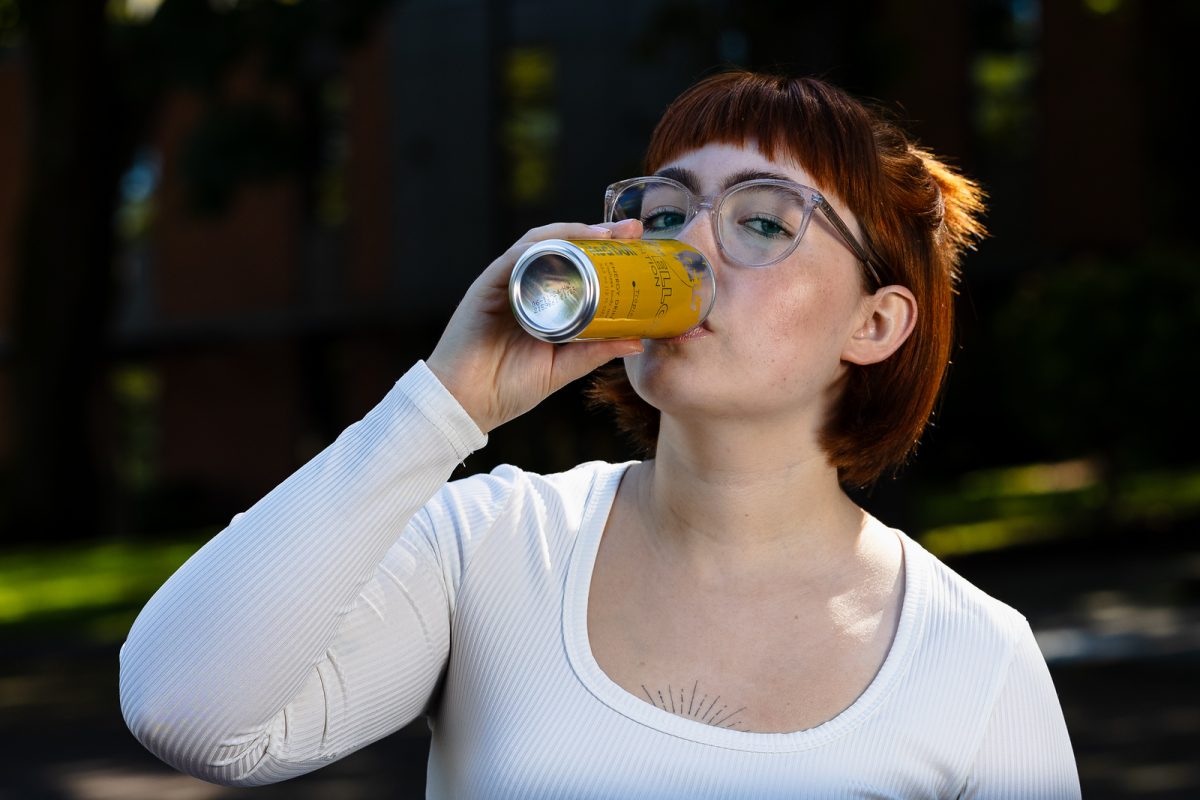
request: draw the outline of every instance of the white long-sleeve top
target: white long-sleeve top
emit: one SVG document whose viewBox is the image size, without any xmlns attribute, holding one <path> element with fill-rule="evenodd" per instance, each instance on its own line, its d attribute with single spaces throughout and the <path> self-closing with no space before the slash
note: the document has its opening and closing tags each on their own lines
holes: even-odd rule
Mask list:
<svg viewBox="0 0 1200 800">
<path fill-rule="evenodd" d="M 851 706 L 826 723 L 794 733 L 754 733 L 720 728 L 652 706 L 611 682 L 591 655 L 586 626 L 589 585 L 600 538 L 625 465 L 590 463 L 558 475 L 540 476 L 509 467 L 447 484 L 452 468 L 487 439 L 428 369 L 419 362 L 368 415 L 199 550 L 159 590 L 140 613 L 121 651 L 120 700 L 129 729 L 150 750 L 178 770 L 224 785 L 257 785 L 299 776 L 364 747 L 427 712 L 433 732 L 427 787 L 429 797 L 566 798 L 1076 798 L 1081 794 L 1070 742 L 1052 680 L 1024 616 L 974 587 L 901 532 L 906 587 L 898 629 L 880 672 Z"/>
</svg>

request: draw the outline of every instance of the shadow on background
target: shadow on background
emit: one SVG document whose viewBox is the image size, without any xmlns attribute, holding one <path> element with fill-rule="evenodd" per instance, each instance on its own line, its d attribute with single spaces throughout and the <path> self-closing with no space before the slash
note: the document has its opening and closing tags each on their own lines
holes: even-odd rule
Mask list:
<svg viewBox="0 0 1200 800">
<path fill-rule="evenodd" d="M 951 157 L 990 192 L 989 238 L 967 260 L 959 298 L 960 338 L 944 402 L 913 466 L 855 499 L 1030 619 L 1061 696 L 1087 797 L 1199 797 L 1200 547 L 1191 536 L 1200 515 L 1200 463 L 1190 422 L 1196 405 L 1178 375 L 1195 360 L 1200 283 L 1191 198 L 1198 170 L 1175 109 L 1195 91 L 1186 66 L 1200 14 L 1195 4 L 1091 0 L 872 0 L 843 4 L 661 0 L 612 11 L 611 4 L 538 0 L 211 0 L 121 0 L 72 6 L 35 0 L 0 0 L 0 523 L 0 798 L 229 798 L 250 795 L 173 774 L 128 735 L 116 704 L 117 648 L 147 597 L 203 542 L 367 411 L 414 360 L 426 356 L 470 279 L 525 229 L 554 220 L 598 220 L 603 186 L 640 172 L 641 151 L 664 104 L 699 77 L 730 64 L 820 75 L 896 110 L 923 143 Z M 589 459 L 627 460 L 633 452 L 571 387 L 500 431 L 465 466 L 473 473 L 506 461 L 549 472 Z M 421 796 L 428 734 L 421 723 L 300 780 L 253 791 L 253 798 Z"/>
</svg>

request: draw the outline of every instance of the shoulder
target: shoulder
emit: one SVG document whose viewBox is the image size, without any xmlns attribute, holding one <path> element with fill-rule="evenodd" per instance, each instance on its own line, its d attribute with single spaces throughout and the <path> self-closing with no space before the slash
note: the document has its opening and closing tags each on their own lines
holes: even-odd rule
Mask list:
<svg viewBox="0 0 1200 800">
<path fill-rule="evenodd" d="M 1024 614 L 981 589 L 910 538 L 900 532 L 919 612 L 914 614 L 904 689 L 896 694 L 897 717 L 912 745 L 925 752 L 938 752 L 950 768 L 947 777 L 952 797 L 1078 797 L 1077 781 L 1061 709 L 1045 660 Z M 1030 781 L 1040 781 L 1050 788 L 1030 794 Z"/>
<path fill-rule="evenodd" d="M 615 483 L 627 465 L 596 461 L 581 464 L 567 471 L 550 474 L 531 473 L 511 464 L 500 465 L 488 473 L 482 473 L 448 483 L 435 497 L 427 510 L 458 515 L 474 513 L 484 520 L 490 521 L 515 506 L 531 503 L 569 518 L 578 518 L 593 492 L 604 492 L 610 483 Z"/>
<path fill-rule="evenodd" d="M 426 505 L 419 516 L 443 551 L 448 546 L 458 550 L 458 557 L 465 561 L 484 541 L 500 530 L 507 537 L 537 537 L 559 538 L 577 531 L 590 504 L 601 501 L 614 492 L 627 465 L 596 461 L 584 463 L 564 472 L 548 474 L 530 472 L 509 464 L 501 465 L 490 471 L 447 483 Z"/>
<path fill-rule="evenodd" d="M 546 562 L 563 563 L 563 554 L 569 551 L 590 509 L 599 505 L 614 491 L 627 465 L 602 462 L 588 462 L 561 473 L 539 474 L 508 464 L 445 485 L 421 510 L 411 524 L 429 545 L 442 571 L 453 604 L 458 589 L 468 571 L 502 572 L 514 578 L 529 570 L 538 571 Z"/>
<path fill-rule="evenodd" d="M 953 623 L 953 629 L 994 637 L 1012 643 L 1022 630 L 1028 626 L 1024 615 L 1015 608 L 982 590 L 911 538 L 905 537 L 906 554 L 922 562 L 928 596 L 930 614 Z"/>
<path fill-rule="evenodd" d="M 911 563 L 908 574 L 919 612 L 913 626 L 915 665 L 917 672 L 931 678 L 944 690 L 956 685 L 963 692 L 963 702 L 971 703 L 970 695 L 984 700 L 998 691 L 1017 652 L 1036 647 L 1028 621 L 1020 611 L 979 588 L 912 539 L 901 533 L 906 557 Z"/>
<path fill-rule="evenodd" d="M 930 747 L 951 747 L 965 759 L 991 716 L 1016 663 L 1041 657 L 1027 621 L 1017 609 L 982 590 L 905 534 L 898 532 L 904 546 L 906 566 L 906 591 L 900 623 L 889 658 L 904 689 L 894 696 L 895 707 L 909 730 L 922 730 L 918 738 L 927 739 Z M 955 743 L 945 739 L 949 730 L 957 731 Z M 924 720 L 930 724 L 907 725 L 914 720 Z"/>
</svg>

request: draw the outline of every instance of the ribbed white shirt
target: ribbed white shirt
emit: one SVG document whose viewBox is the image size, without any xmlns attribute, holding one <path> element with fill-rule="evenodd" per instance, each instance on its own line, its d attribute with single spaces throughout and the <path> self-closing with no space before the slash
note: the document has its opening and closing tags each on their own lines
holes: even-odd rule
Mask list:
<svg viewBox="0 0 1200 800">
<path fill-rule="evenodd" d="M 433 731 L 427 788 L 430 798 L 568 798 L 1077 798 L 1081 794 L 1070 741 L 1050 675 L 1024 616 L 967 583 L 901 531 L 906 589 L 898 629 L 880 672 L 852 705 L 824 724 L 794 733 L 753 733 L 720 728 L 654 707 L 611 682 L 592 657 L 587 635 L 587 602 L 594 558 L 624 466 L 591 462 L 559 475 L 541 476 L 510 467 L 447 484 L 452 468 L 487 439 L 423 363 L 418 363 L 368 415 L 199 550 L 159 590 L 140 613 L 121 651 L 121 705 L 127 724 L 141 742 L 169 765 L 205 780 L 231 785 L 261 785 L 307 773 L 394 732 L 424 711 Z"/>
</svg>

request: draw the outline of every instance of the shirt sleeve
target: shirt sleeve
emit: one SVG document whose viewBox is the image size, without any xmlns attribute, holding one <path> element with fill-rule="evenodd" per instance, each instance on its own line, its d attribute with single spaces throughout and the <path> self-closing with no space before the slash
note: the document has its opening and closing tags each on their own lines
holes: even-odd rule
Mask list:
<svg viewBox="0 0 1200 800">
<path fill-rule="evenodd" d="M 136 620 L 120 653 L 121 710 L 131 731 L 150 750 L 173 767 L 205 780 L 228 785 L 259 785 L 307 773 L 391 733 L 423 712 L 448 658 L 450 616 L 445 562 L 458 556 L 438 551 L 449 537 L 438 539 L 421 507 L 444 485 L 455 466 L 487 438 L 423 363 L 416 364 L 371 412 L 194 554 L 153 596 Z"/>
<path fill-rule="evenodd" d="M 965 787 L 960 796 L 963 800 L 1067 800 L 1082 797 L 1078 772 L 1062 709 L 1046 663 L 1027 621 L 1021 619 L 1013 654 L 986 727 Z"/>
</svg>

